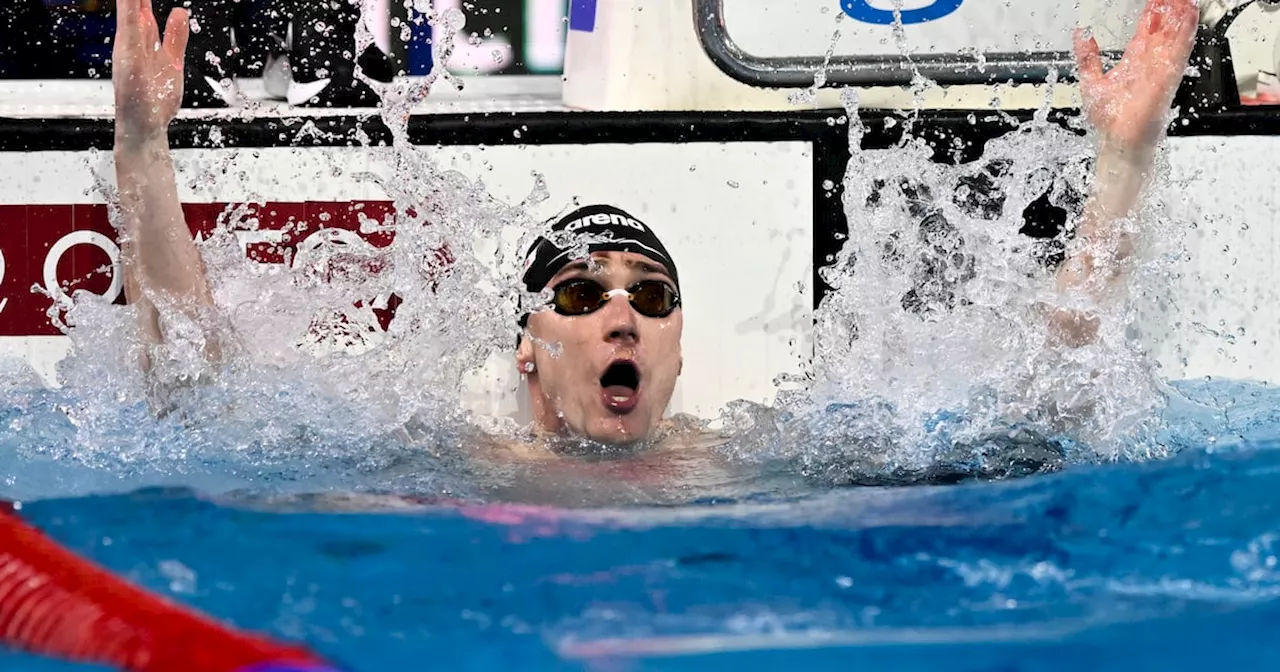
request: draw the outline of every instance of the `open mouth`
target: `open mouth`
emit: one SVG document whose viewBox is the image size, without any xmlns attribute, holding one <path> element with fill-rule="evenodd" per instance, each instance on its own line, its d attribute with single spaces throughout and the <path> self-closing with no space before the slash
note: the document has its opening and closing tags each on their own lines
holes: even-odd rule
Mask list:
<svg viewBox="0 0 1280 672">
<path fill-rule="evenodd" d="M 612 363 L 601 377 L 600 382 L 603 394 L 604 405 L 614 411 L 621 413 L 627 413 L 634 409 L 638 400 L 638 389 L 640 382 L 639 371 L 633 362 L 626 360 L 620 360 Z"/>
</svg>

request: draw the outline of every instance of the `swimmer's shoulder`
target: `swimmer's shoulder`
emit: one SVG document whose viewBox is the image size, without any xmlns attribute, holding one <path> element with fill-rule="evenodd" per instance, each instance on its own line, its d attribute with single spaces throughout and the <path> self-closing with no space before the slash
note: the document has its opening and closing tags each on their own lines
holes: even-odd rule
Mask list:
<svg viewBox="0 0 1280 672">
<path fill-rule="evenodd" d="M 459 437 L 459 453 L 466 455 L 476 455 L 480 456 L 504 453 L 526 457 L 531 459 L 544 457 L 552 453 L 543 447 L 531 431 L 526 437 L 513 428 L 507 431 L 477 426 L 473 426 L 464 430 Z M 433 439 L 438 437 L 439 430 L 435 424 L 419 416 L 414 416 L 393 432 L 396 439 L 407 444 L 417 444 L 433 452 L 440 450 L 439 442 Z"/>
<path fill-rule="evenodd" d="M 558 459 L 558 455 L 552 450 L 545 441 L 534 432 L 530 432 L 526 435 L 515 435 L 494 433 L 478 430 L 469 434 L 465 443 L 464 453 L 469 458 L 492 462 L 540 462 Z"/>
<path fill-rule="evenodd" d="M 490 437 L 484 445 L 477 447 L 486 455 L 496 457 L 503 457 L 522 461 L 535 462 L 547 461 L 558 459 L 558 455 L 547 447 L 545 442 L 534 439 L 517 439 L 502 437 Z"/>
<path fill-rule="evenodd" d="M 682 452 L 699 451 L 710 451 L 729 442 L 730 437 L 706 428 L 706 422 L 694 416 L 686 414 L 675 414 L 663 420 L 658 427 L 663 436 L 656 447 L 661 451 L 678 451 Z"/>
</svg>

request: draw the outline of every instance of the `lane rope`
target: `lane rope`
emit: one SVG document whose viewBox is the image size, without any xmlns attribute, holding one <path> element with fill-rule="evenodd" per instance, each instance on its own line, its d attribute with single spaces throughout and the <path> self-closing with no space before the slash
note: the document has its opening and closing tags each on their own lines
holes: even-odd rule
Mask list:
<svg viewBox="0 0 1280 672">
<path fill-rule="evenodd" d="M 74 662 L 104 664 L 129 672 L 338 672 L 319 657 L 301 646 L 279 643 L 259 635 L 236 631 L 192 609 L 134 586 L 111 572 L 67 550 L 19 517 L 11 504 L 0 504 L 0 642 L 11 648 Z"/>
</svg>

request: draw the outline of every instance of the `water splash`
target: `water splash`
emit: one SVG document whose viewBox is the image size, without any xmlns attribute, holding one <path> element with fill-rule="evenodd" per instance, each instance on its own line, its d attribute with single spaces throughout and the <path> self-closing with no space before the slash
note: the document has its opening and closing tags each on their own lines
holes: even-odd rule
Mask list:
<svg viewBox="0 0 1280 672">
<path fill-rule="evenodd" d="M 431 147 L 414 147 L 407 139 L 408 114 L 446 72 L 452 38 L 436 41 L 437 67 L 425 80 L 388 85 L 366 81 L 385 98 L 379 113 L 393 136 L 392 146 L 374 147 L 362 132 L 350 138 L 371 157 L 364 172 L 351 173 L 349 155 L 335 150 L 306 150 L 315 160 L 383 193 L 394 207 L 388 216 L 360 215 L 360 235 L 334 227 L 310 236 L 284 264 L 263 264 L 245 257 L 244 235 L 260 232 L 255 208 L 270 199 L 255 195 L 221 213 L 213 233 L 198 241 L 219 313 L 193 320 L 172 306 L 159 305 L 166 344 L 149 352 L 153 374 L 144 375 L 139 364 L 145 351 L 131 308 L 110 307 L 92 294 L 78 293 L 65 315 L 73 351 L 59 366 L 60 389 L 13 405 L 25 457 L 60 464 L 55 480 L 71 492 L 91 481 L 66 470 L 107 468 L 114 476 L 189 483 L 191 477 L 214 491 L 255 482 L 305 482 L 312 488 L 351 486 L 378 469 L 390 469 L 405 458 L 404 425 L 410 421 L 433 430 L 413 444 L 418 475 L 383 474 L 366 483 L 410 482 L 414 491 L 439 490 L 433 454 L 454 455 L 475 436 L 474 421 L 458 402 L 464 379 L 496 356 L 510 356 L 520 298 L 512 288 L 521 266 L 510 242 L 536 229 L 523 206 L 495 201 L 482 183 L 436 165 Z M 197 188 L 225 179 L 231 162 L 214 160 L 178 177 Z M 107 179 L 111 165 L 100 161 L 98 187 L 109 203 L 119 203 Z M 217 337 L 225 355 L 216 365 L 205 361 L 206 341 Z M 546 197 L 546 181 L 534 174 L 530 204 Z M 432 19 L 460 29 L 461 14 L 455 11 Z M 306 232 L 288 228 L 278 233 L 286 239 Z M 488 428 L 515 432 L 514 422 Z M 315 129 L 304 125 L 293 131 L 301 137 Z M 366 241 L 374 237 L 390 242 L 380 247 Z M 395 312 L 385 327 L 379 313 Z"/>
<path fill-rule="evenodd" d="M 845 178 L 845 208 L 850 226 L 848 242 L 823 275 L 833 289 L 817 312 L 813 380 L 808 390 L 769 412 L 740 405 L 721 418 L 732 431 L 752 434 L 737 452 L 782 454 L 799 461 L 809 473 L 838 482 L 860 482 L 870 474 L 917 478 L 944 465 L 962 475 L 1017 475 L 1055 468 L 1067 461 L 1157 457 L 1173 449 L 1156 435 L 1167 395 L 1144 348 L 1143 330 L 1156 330 L 1169 288 L 1172 262 L 1180 253 L 1185 214 L 1176 211 L 1178 187 L 1168 182 L 1163 162 L 1140 210 L 1116 227 L 1150 244 L 1130 271 L 1127 286 L 1099 302 L 1055 292 L 1052 272 L 1073 249 L 1073 228 L 1090 188 L 1094 139 L 1049 121 L 1043 113 L 987 145 L 979 161 L 958 165 L 934 162 L 934 148 L 908 134 L 899 147 L 885 151 L 859 151 L 865 131 L 854 96 L 846 97 L 853 154 Z M 1093 311 L 1104 325 L 1095 344 L 1073 349 L 1057 346 L 1046 317 L 1057 306 Z"/>
<path fill-rule="evenodd" d="M 361 232 L 390 238 L 383 248 L 336 229 L 314 237 L 282 266 L 246 260 L 241 235 L 258 230 L 251 199 L 224 212 L 215 231 L 200 244 L 224 324 L 201 324 L 169 309 L 163 317 L 169 340 L 151 381 L 138 370 L 142 348 L 131 313 L 79 294 L 67 316 L 75 352 L 60 368 L 64 391 L 15 404 L 16 425 L 41 436 L 18 454 L 146 478 L 160 474 L 185 480 L 226 466 L 222 487 L 264 479 L 323 486 L 408 484 L 417 489 L 440 489 L 437 456 L 459 455 L 482 423 L 490 431 L 515 435 L 515 422 L 472 417 L 458 404 L 464 380 L 496 357 L 509 357 L 520 308 L 538 300 L 520 290 L 518 253 L 542 232 L 527 210 L 548 198 L 550 186 L 536 173 L 526 201 L 512 206 L 491 198 L 483 183 L 437 166 L 430 149 L 408 142 L 409 115 L 440 81 L 460 88 L 445 67 L 466 17 L 453 10 L 427 17 L 445 38 L 434 42 L 436 68 L 424 79 L 385 84 L 359 76 L 384 99 L 378 113 L 394 139 L 390 146 L 374 146 L 363 133 L 350 138 L 370 157 L 368 169 L 353 174 L 337 153 L 309 148 L 309 156 L 383 193 L 395 206 L 388 217 L 361 216 Z M 823 275 L 833 289 L 816 315 L 815 358 L 801 389 L 783 379 L 774 409 L 740 402 L 725 408 L 717 429 L 730 440 L 726 453 L 745 460 L 784 458 L 808 475 L 836 483 L 1013 476 L 1054 469 L 1069 461 L 1166 455 L 1176 442 L 1157 432 L 1165 398 L 1139 338 L 1161 308 L 1116 297 L 1097 306 L 1053 293 L 1051 275 L 1072 244 L 1071 229 L 1089 187 L 1093 139 L 1049 121 L 1047 106 L 1019 129 L 988 143 L 981 160 L 959 166 L 936 163 L 930 145 L 908 133 L 899 148 L 861 152 L 864 127 L 855 95 L 845 94 L 852 157 L 844 182 L 845 211 L 851 224 L 847 244 Z M 1120 226 L 1162 243 L 1131 270 L 1129 297 L 1167 295 L 1169 259 L 1180 251 L 1179 219 L 1164 211 L 1175 186 L 1161 177 L 1142 211 Z M 1045 311 L 1064 304 L 1097 311 L 1105 326 L 1096 344 L 1072 351 L 1051 347 Z M 226 337 L 224 363 L 210 368 L 201 355 L 211 328 Z M 230 163 L 213 161 L 186 178 L 194 185 L 224 179 Z M 409 422 L 431 430 L 417 436 L 419 457 L 405 457 L 401 428 Z M 361 51 L 373 40 L 360 20 L 356 44 Z M 918 110 L 884 122 L 915 125 Z M 932 85 L 915 74 L 916 99 Z M 395 318 L 384 327 L 377 314 L 394 308 Z M 312 124 L 294 129 L 299 139 L 316 132 Z"/>
</svg>

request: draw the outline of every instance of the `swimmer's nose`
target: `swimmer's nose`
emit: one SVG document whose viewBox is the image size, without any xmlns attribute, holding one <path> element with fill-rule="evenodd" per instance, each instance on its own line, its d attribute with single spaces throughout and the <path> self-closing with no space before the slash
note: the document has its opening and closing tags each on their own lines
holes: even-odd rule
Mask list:
<svg viewBox="0 0 1280 672">
<path fill-rule="evenodd" d="M 636 314 L 630 305 L 626 296 L 622 295 L 616 295 L 609 298 L 602 310 L 604 316 L 606 341 L 613 343 L 631 344 L 638 340 L 638 327 Z"/>
</svg>

